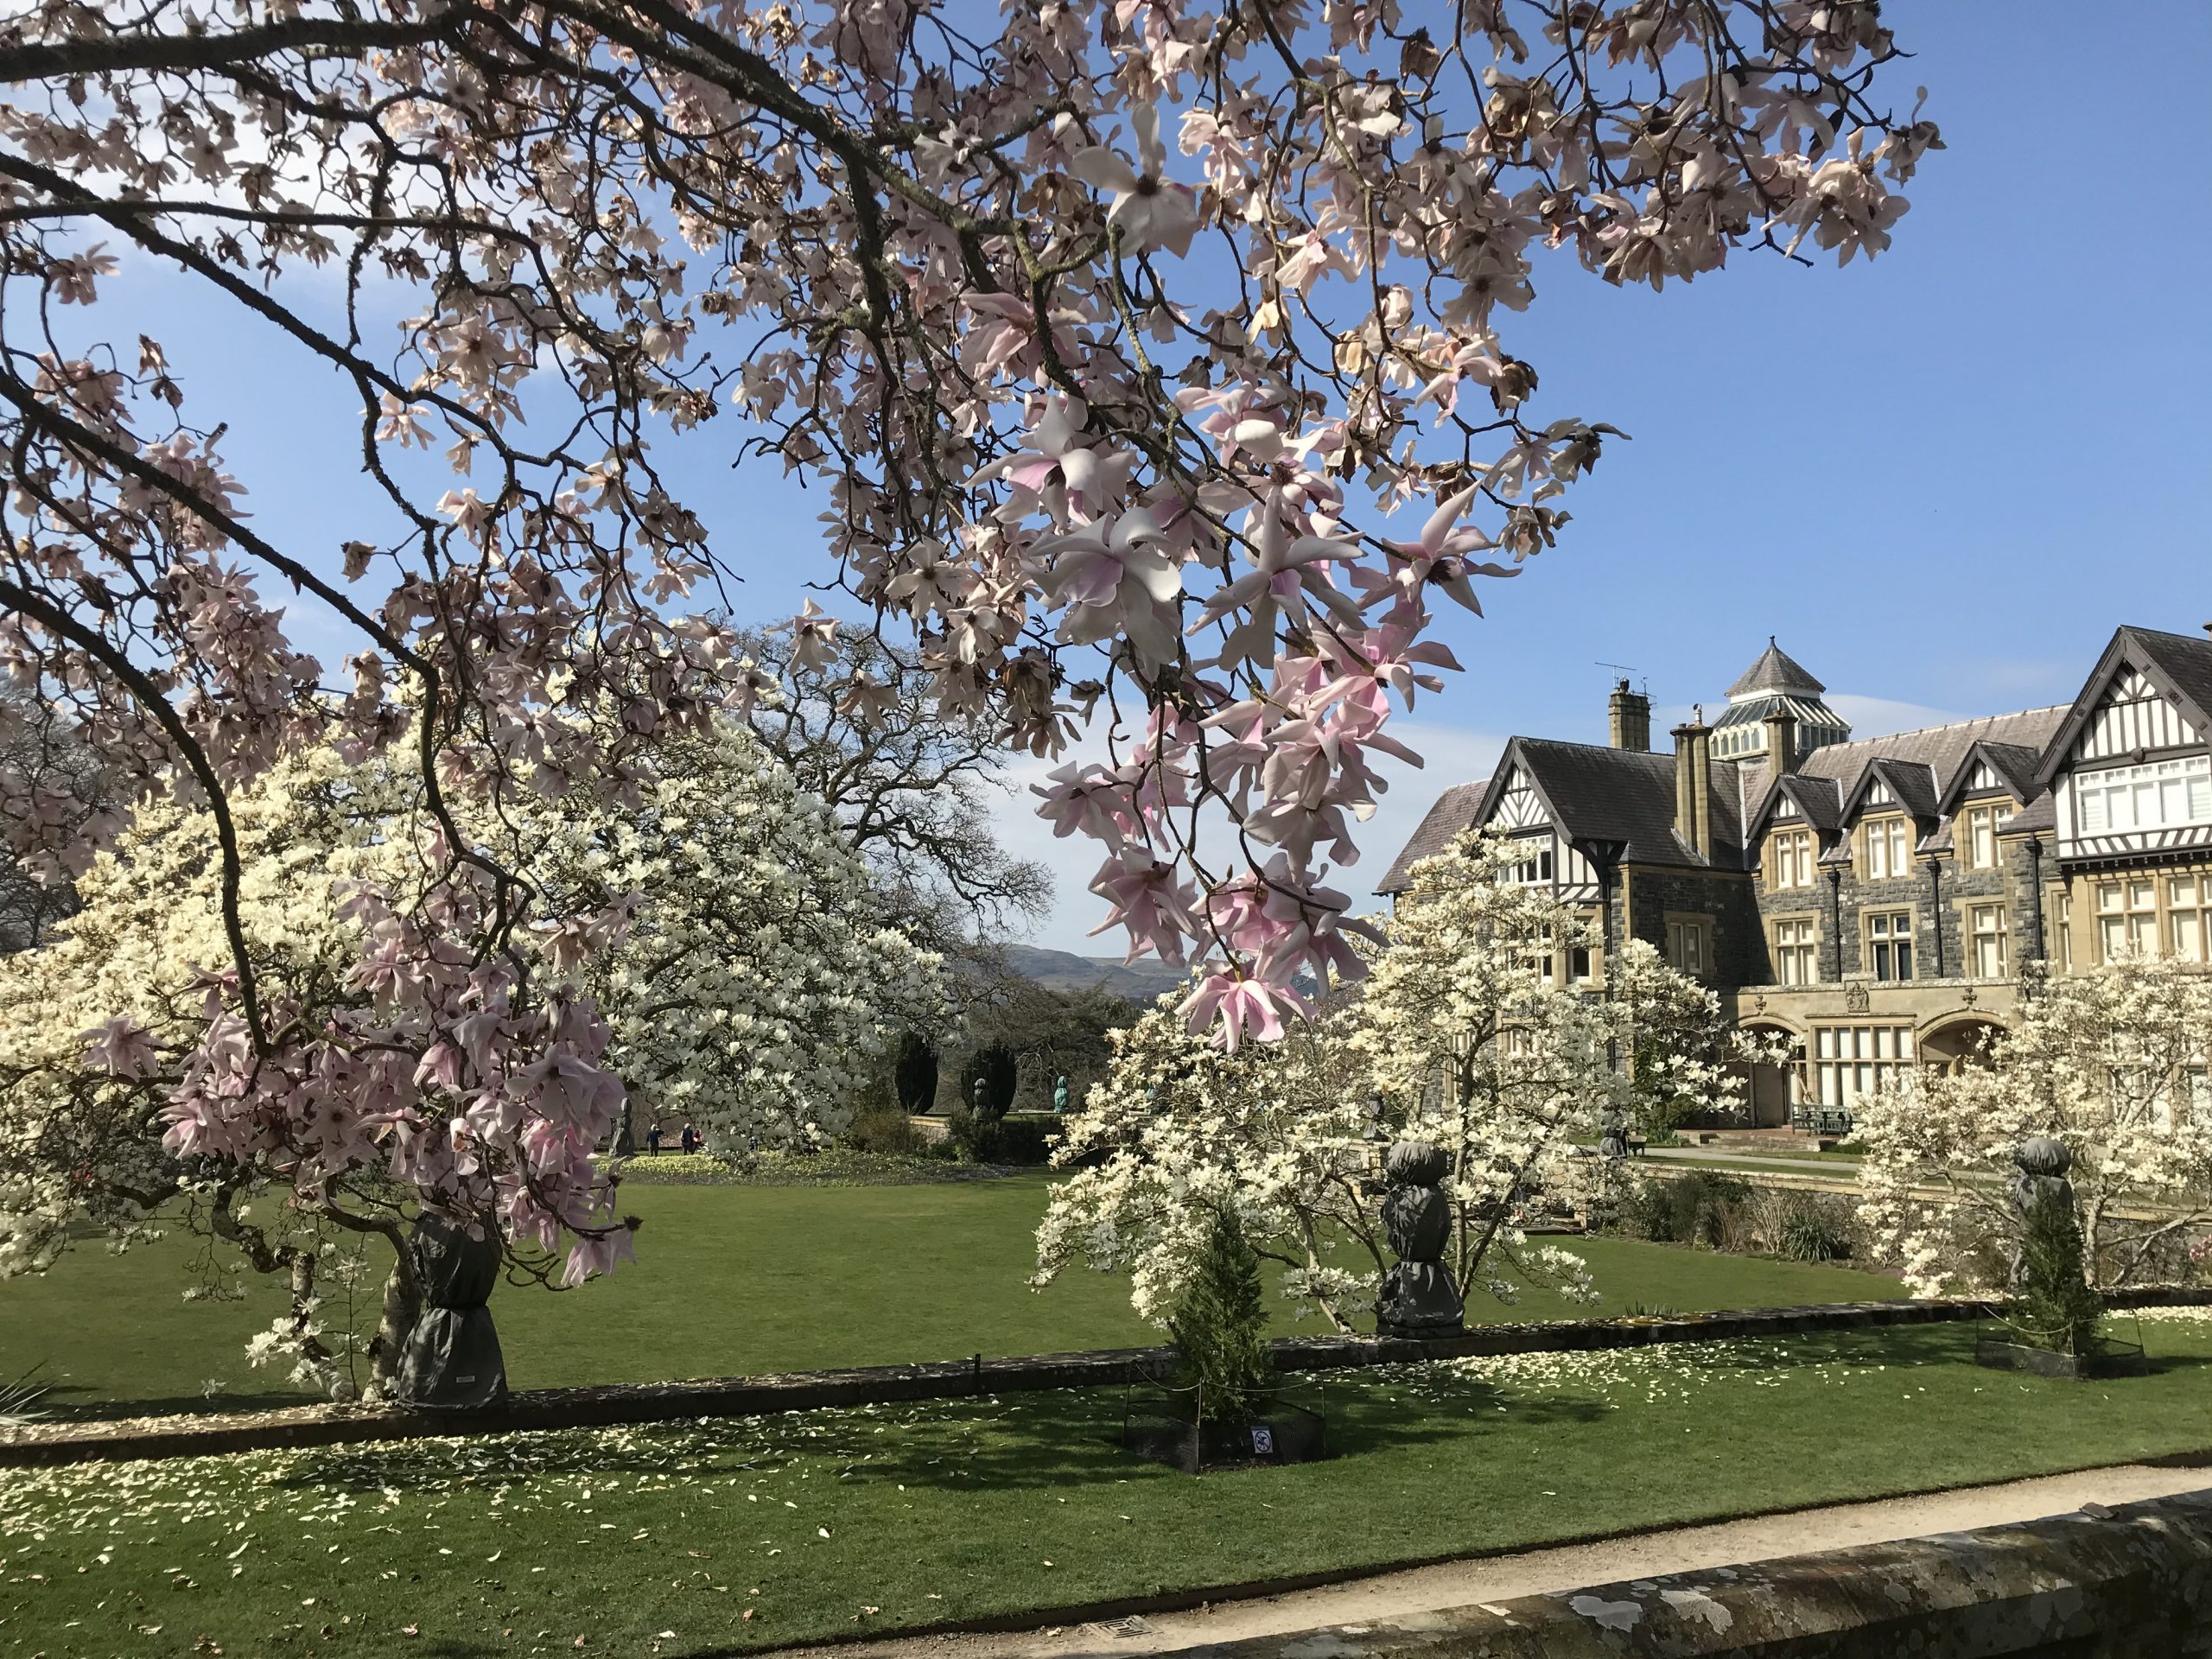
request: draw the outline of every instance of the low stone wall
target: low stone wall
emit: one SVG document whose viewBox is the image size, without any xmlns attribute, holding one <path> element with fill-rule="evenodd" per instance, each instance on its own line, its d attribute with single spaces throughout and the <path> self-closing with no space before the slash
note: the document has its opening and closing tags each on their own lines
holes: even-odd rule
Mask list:
<svg viewBox="0 0 2212 1659">
<path fill-rule="evenodd" d="M 2088 1513 L 1504 1601 L 1394 1621 L 1326 1629 L 1210 1646 L 1205 1659 L 1720 1659 L 1723 1655 L 1801 1659 L 2198 1659 L 2212 1655 L 2212 1491 Z"/>
<path fill-rule="evenodd" d="M 1150 1347 L 659 1383 L 516 1391 L 498 1407 L 469 1411 L 435 1411 L 364 1405 L 319 1405 L 251 1412 L 31 1424 L 0 1429 L 0 1467 L 207 1455 L 267 1448 L 652 1422 L 1066 1388 L 1116 1386 L 1158 1378 L 1173 1363 L 1171 1350 Z M 1313 1371 L 1478 1356 L 1594 1350 L 1976 1320 L 1993 1316 L 1996 1305 L 1974 1298 L 1827 1305 L 1674 1316 L 1484 1325 L 1450 1338 L 1423 1340 L 1340 1337 L 1282 1338 L 1272 1343 L 1277 1366 L 1286 1371 Z M 2161 1287 L 2113 1294 L 2114 1307 L 2212 1303 L 2212 1288 Z"/>
</svg>

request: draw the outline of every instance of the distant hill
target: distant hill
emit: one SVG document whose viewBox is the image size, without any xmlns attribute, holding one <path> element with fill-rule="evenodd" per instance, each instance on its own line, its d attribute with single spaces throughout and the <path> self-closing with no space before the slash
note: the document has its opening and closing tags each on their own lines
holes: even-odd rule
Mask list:
<svg viewBox="0 0 2212 1659">
<path fill-rule="evenodd" d="M 1186 981 L 1187 970 L 1147 957 L 1126 964 L 1115 958 L 1085 957 L 1069 952 L 1017 944 L 1001 946 L 1007 967 L 1015 973 L 1049 989 L 1065 993 L 1099 987 L 1141 1005 L 1148 1004 L 1161 993 L 1180 988 Z"/>
</svg>

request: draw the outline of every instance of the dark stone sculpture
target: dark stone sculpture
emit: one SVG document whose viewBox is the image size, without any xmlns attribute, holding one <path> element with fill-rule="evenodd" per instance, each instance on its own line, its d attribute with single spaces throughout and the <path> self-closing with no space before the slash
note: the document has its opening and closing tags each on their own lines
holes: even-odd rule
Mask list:
<svg viewBox="0 0 2212 1659">
<path fill-rule="evenodd" d="M 1386 1240 L 1400 1260 L 1385 1273 L 1377 1301 L 1377 1332 L 1382 1336 L 1422 1338 L 1452 1334 L 1464 1329 L 1464 1303 L 1442 1257 L 1452 1234 L 1451 1205 L 1440 1185 L 1450 1167 L 1445 1151 L 1429 1142 L 1408 1141 L 1392 1144 L 1384 1158 L 1385 1195 L 1381 1210 Z"/>
<path fill-rule="evenodd" d="M 506 1393 L 503 1357 L 487 1301 L 498 1279 L 503 1249 L 495 1230 L 474 1238 L 460 1224 L 426 1210 L 416 1219 L 410 1248 L 422 1295 L 422 1309 L 402 1351 L 395 1378 L 394 1396 L 404 1404 L 447 1408 L 477 1408 L 494 1403 Z"/>
<path fill-rule="evenodd" d="M 2062 1141 L 2050 1136 L 2034 1136 L 2023 1140 L 2012 1156 L 2018 1171 L 2011 1188 L 2015 1205 L 2024 1213 L 2046 1192 L 2054 1191 L 2070 1204 L 2074 1194 L 2067 1177 L 2071 1163 L 2071 1152 Z"/>
</svg>

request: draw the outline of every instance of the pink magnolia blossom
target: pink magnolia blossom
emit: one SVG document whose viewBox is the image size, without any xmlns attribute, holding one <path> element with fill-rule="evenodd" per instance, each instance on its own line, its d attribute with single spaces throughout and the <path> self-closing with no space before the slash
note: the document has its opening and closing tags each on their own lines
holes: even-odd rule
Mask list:
<svg viewBox="0 0 2212 1659">
<path fill-rule="evenodd" d="M 1166 152 L 1159 133 L 1159 115 L 1154 104 L 1141 102 L 1129 112 L 1137 143 L 1139 166 L 1134 169 L 1122 156 L 1100 145 L 1078 151 L 1068 164 L 1071 173 L 1113 196 L 1106 216 L 1132 252 L 1143 252 L 1158 247 L 1184 257 L 1199 221 L 1195 199 L 1189 188 L 1164 179 Z"/>
</svg>

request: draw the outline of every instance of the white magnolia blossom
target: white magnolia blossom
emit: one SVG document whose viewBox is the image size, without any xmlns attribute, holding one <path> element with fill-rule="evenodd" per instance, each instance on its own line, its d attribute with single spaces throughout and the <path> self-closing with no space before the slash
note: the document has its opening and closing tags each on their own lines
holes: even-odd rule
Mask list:
<svg viewBox="0 0 2212 1659">
<path fill-rule="evenodd" d="M 1069 1124 L 1058 1161 L 1071 1166 L 1039 1231 L 1039 1284 L 1075 1261 L 1130 1274 L 1136 1312 L 1157 1323 L 1173 1306 L 1212 1211 L 1231 1207 L 1261 1254 L 1283 1265 L 1285 1289 L 1347 1329 L 1351 1315 L 1371 1304 L 1389 1260 L 1381 1219 L 1380 1150 L 1393 1139 L 1428 1140 L 1451 1156 L 1445 1187 L 1456 1221 L 1446 1257 L 1463 1289 L 1479 1287 L 1510 1302 L 1532 1281 L 1585 1298 L 1595 1295 L 1581 1261 L 1566 1250 L 1530 1243 L 1523 1224 L 1544 1207 L 1590 1211 L 1611 1203 L 1618 1171 L 1587 1149 L 1608 1112 L 1653 1125 L 1691 1108 L 1725 1109 L 1737 1097 L 1744 1064 L 1768 1056 L 1732 1032 L 1713 993 L 1671 969 L 1641 940 L 1605 958 L 1593 918 L 1541 888 L 1503 879 L 1517 855 L 1510 842 L 1469 833 L 1447 853 L 1420 863 L 1370 957 L 1364 984 L 1275 1043 L 1224 1049 L 1163 1007 L 1114 1036 L 1115 1065 Z M 1562 983 L 1557 954 L 1578 948 L 1605 962 L 1603 986 Z"/>
<path fill-rule="evenodd" d="M 150 803 L 79 881 L 82 908 L 44 947 L 0 961 L 0 1276 L 46 1268 L 85 1223 L 127 1244 L 170 1218 L 227 1243 L 261 1271 L 290 1274 L 293 1316 L 256 1338 L 257 1363 L 283 1348 L 309 1363 L 331 1357 L 317 1283 L 337 1239 L 369 1233 L 398 1243 L 410 1199 L 505 1234 L 518 1263 L 572 1283 L 630 1255 L 633 1224 L 617 1217 L 609 1153 L 625 1109 L 679 1115 L 720 1134 L 787 1140 L 841 1120 L 843 1079 L 900 1024 L 940 1006 L 937 961 L 882 925 L 863 867 L 815 803 L 734 722 L 666 743 L 661 768 L 627 800 L 580 788 L 557 804 L 532 795 L 471 819 L 470 834 L 531 882 L 499 901 L 548 915 L 617 918 L 601 928 L 520 927 L 506 979 L 546 999 L 562 1039 L 503 1087 L 477 1087 L 500 1010 L 488 1005 L 425 1037 L 380 969 L 423 820 L 413 772 L 316 747 L 287 757 L 231 799 L 245 952 L 309 1060 L 290 1086 L 318 1104 L 288 1118 L 233 1122 L 261 1098 L 231 1088 L 197 1058 L 207 1014 L 229 962 L 213 818 L 170 801 Z"/>
<path fill-rule="evenodd" d="M 1859 1178 L 1866 1197 L 1859 1211 L 1916 1294 L 1929 1295 L 1999 1289 L 2006 1285 L 2021 1227 L 2011 1191 L 2015 1149 L 2028 1137 L 2048 1136 L 2066 1145 L 2091 1282 L 2107 1287 L 2164 1275 L 2212 1221 L 2212 1094 L 2205 1069 L 2212 1052 L 2212 976 L 2200 965 L 2149 958 L 2123 961 L 2096 971 L 2026 981 L 2017 1026 L 1955 1072 L 1925 1071 L 1869 1099 L 1854 1121 L 1868 1151 Z"/>
</svg>

